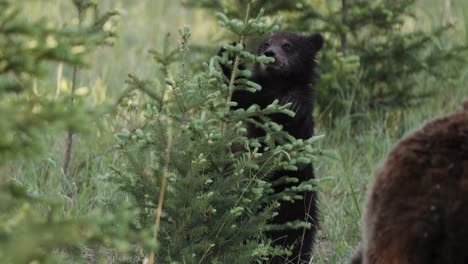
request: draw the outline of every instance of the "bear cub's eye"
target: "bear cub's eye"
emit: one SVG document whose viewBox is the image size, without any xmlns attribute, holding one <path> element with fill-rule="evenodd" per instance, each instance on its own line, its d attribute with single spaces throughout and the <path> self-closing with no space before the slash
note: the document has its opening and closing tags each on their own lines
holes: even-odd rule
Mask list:
<svg viewBox="0 0 468 264">
<path fill-rule="evenodd" d="M 270 45 L 267 43 L 264 44 L 264 49 L 267 49 Z"/>
<path fill-rule="evenodd" d="M 282 49 L 285 51 L 289 51 L 292 47 L 292 45 L 288 43 L 286 43 L 282 45 Z"/>
</svg>

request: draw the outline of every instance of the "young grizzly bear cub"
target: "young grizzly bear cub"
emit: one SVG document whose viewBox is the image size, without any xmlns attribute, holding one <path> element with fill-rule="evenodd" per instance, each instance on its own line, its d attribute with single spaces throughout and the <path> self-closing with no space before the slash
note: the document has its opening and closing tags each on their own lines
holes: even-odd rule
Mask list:
<svg viewBox="0 0 468 264">
<path fill-rule="evenodd" d="M 444 263 L 457 264 L 468 264 L 468 102 L 464 111 L 431 121 L 402 140 L 392 150 L 368 194 L 365 214 L 363 218 L 363 238 L 359 249 L 351 264 L 440 264 Z"/>
<path fill-rule="evenodd" d="M 251 81 L 261 85 L 262 89 L 255 93 L 237 90 L 233 93 L 232 100 L 238 104 L 235 108 L 245 109 L 255 104 L 264 108 L 277 99 L 282 104 L 291 103 L 290 108 L 295 114 L 294 118 L 284 114 L 276 114 L 269 117 L 275 122 L 283 126 L 284 130 L 297 139 L 309 139 L 313 134 L 314 123 L 312 115 L 313 105 L 313 96 L 312 91 L 316 65 L 316 54 L 323 46 L 323 37 L 319 34 L 314 34 L 310 36 L 303 36 L 289 32 L 278 32 L 260 42 L 257 51 L 258 55 L 263 55 L 274 58 L 274 62 L 266 64 L 256 63 Z M 310 229 L 294 229 L 272 232 L 268 233 L 274 244 L 293 248 L 293 255 L 287 259 L 278 256 L 271 260 L 270 263 L 309 263 L 314 237 L 317 227 L 317 215 L 316 196 L 315 192 L 304 192 L 302 200 L 298 200 L 292 203 L 282 202 L 277 215 L 273 220 L 274 225 L 296 220 L 304 220 L 312 224 Z M 314 177 L 312 166 L 308 165 L 294 172 L 277 171 L 274 175 L 286 175 L 303 180 L 308 180 Z M 251 125 L 248 129 L 248 137 L 259 137 L 264 135 L 264 131 Z M 223 73 L 229 77 L 232 72 L 224 66 Z M 290 185 L 274 188 L 278 192 Z"/>
</svg>

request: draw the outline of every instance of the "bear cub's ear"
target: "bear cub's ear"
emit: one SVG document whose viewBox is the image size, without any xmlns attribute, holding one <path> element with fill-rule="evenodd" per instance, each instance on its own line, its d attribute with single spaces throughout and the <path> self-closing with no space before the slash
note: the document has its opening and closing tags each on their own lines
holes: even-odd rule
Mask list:
<svg viewBox="0 0 468 264">
<path fill-rule="evenodd" d="M 323 43 L 324 41 L 322 35 L 319 33 L 315 33 L 307 37 L 310 42 L 312 43 L 314 51 L 317 52 L 323 47 Z"/>
</svg>

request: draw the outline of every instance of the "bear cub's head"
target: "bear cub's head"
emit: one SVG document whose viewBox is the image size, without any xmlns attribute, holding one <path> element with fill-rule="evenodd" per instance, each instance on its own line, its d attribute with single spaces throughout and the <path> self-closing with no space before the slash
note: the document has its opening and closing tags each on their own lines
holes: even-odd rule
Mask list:
<svg viewBox="0 0 468 264">
<path fill-rule="evenodd" d="M 291 78 L 308 78 L 315 67 L 315 59 L 317 52 L 323 47 L 323 38 L 321 34 L 317 33 L 308 36 L 304 36 L 291 32 L 276 32 L 276 33 L 264 39 L 260 44 L 257 51 L 257 55 L 263 55 L 274 58 L 276 60 L 271 63 L 257 63 L 256 67 L 257 73 L 268 77 Z"/>
</svg>

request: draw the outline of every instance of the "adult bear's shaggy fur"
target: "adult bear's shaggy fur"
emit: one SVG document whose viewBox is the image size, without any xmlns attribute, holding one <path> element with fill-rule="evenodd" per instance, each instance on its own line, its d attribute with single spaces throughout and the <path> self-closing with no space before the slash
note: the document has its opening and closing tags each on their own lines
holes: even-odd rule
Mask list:
<svg viewBox="0 0 468 264">
<path fill-rule="evenodd" d="M 365 214 L 363 220 L 363 238 L 359 249 L 351 263 L 356 264 L 459 264 L 468 263 L 468 102 L 465 102 L 463 111 L 430 121 L 398 143 L 390 153 L 368 194 Z"/>
</svg>

